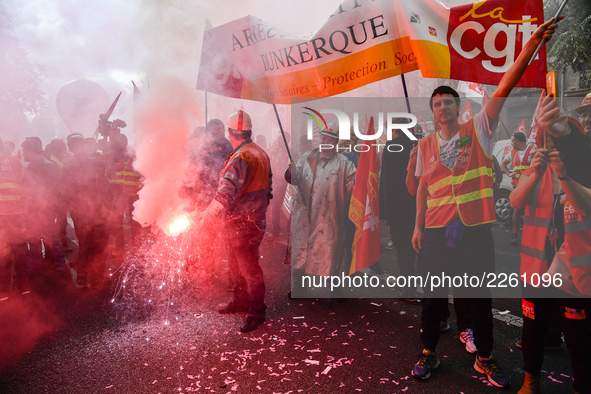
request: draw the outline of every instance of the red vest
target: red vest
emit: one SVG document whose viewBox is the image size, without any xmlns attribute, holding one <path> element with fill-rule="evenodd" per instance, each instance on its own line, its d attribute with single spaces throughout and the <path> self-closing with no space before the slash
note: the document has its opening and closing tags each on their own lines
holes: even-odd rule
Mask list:
<svg viewBox="0 0 591 394">
<path fill-rule="evenodd" d="M 17 157 L 0 153 L 0 215 L 15 215 L 23 213 L 22 191 L 24 181 L 25 169 Z"/>
<path fill-rule="evenodd" d="M 536 187 L 532 196 L 529 200 L 525 209 L 521 247 L 521 258 L 520 273 L 525 275 L 528 284 L 531 285 L 530 281 L 532 274 L 536 273 L 541 275 L 547 272 L 549 264 L 548 265 L 545 249 L 546 242 L 552 221 L 554 207 L 552 175 L 551 171 L 548 167 L 541 180 Z M 534 170 L 526 171 L 526 175 L 529 175 Z"/>
<path fill-rule="evenodd" d="M 521 274 L 525 273 L 528 281 L 534 273 L 541 275 L 547 272 L 549 266 L 545 250 L 545 245 L 552 218 L 553 208 L 552 171 L 548 168 L 529 201 L 525 213 L 521 251 Z M 565 238 L 564 243 L 574 284 L 580 292 L 587 296 L 591 295 L 591 216 L 584 217 L 576 213 L 567 196 L 564 206 Z"/>
<path fill-rule="evenodd" d="M 518 179 L 520 175 L 523 171 L 531 166 L 531 151 L 533 147 L 533 144 L 530 144 L 526 149 L 522 160 L 519 156 L 519 151 L 515 149 L 512 149 L 511 154 L 511 166 L 515 174 L 511 181 L 511 185 L 517 186 Z"/>
<path fill-rule="evenodd" d="M 591 215 L 583 216 L 575 212 L 573 207 L 567 198 L 564 208 L 565 232 L 565 245 L 566 253 L 569 259 L 570 268 L 574 283 L 578 290 L 583 294 L 587 296 L 591 296 Z"/>
<path fill-rule="evenodd" d="M 132 164 L 134 157 L 121 160 L 117 163 L 114 181 L 116 194 L 123 194 L 129 196 L 133 196 L 137 195 L 142 186 L 140 179 L 142 175 L 139 173 L 134 171 Z"/>
<path fill-rule="evenodd" d="M 493 196 L 492 157 L 487 155 L 480 142 L 474 119 L 461 126 L 457 143 L 459 147 L 457 162 L 453 169 L 448 168 L 440 163 L 438 133 L 434 133 L 419 141 L 419 148 L 423 162 L 423 169 L 422 180 L 428 185 L 427 210 L 425 220 L 425 228 L 432 228 L 445 227 L 458 215 L 463 223 L 467 226 L 474 226 L 492 222 L 496 220 L 493 202 Z"/>
</svg>

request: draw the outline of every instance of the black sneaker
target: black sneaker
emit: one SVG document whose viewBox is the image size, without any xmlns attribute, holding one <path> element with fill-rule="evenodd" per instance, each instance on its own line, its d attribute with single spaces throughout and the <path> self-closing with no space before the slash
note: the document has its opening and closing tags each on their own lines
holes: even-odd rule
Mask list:
<svg viewBox="0 0 591 394">
<path fill-rule="evenodd" d="M 519 245 L 519 241 L 517 235 L 518 234 L 512 234 L 511 239 L 511 244 L 512 246 L 516 246 Z"/>
<path fill-rule="evenodd" d="M 423 351 L 418 362 L 415 364 L 411 373 L 413 377 L 420 379 L 426 379 L 430 377 L 431 373 L 431 369 L 435 369 L 440 365 L 440 361 L 437 357 L 437 353 L 431 351 L 427 349 L 423 349 Z"/>
<path fill-rule="evenodd" d="M 259 318 L 251 316 L 248 316 L 244 323 L 240 326 L 240 331 L 244 333 L 252 331 L 259 327 L 261 325 L 265 323 L 265 318 Z"/>
<path fill-rule="evenodd" d="M 509 377 L 497 366 L 492 354 L 487 360 L 481 361 L 477 354 L 475 362 L 474 369 L 480 373 L 487 375 L 489 382 L 497 387 L 504 388 L 510 386 Z"/>
</svg>

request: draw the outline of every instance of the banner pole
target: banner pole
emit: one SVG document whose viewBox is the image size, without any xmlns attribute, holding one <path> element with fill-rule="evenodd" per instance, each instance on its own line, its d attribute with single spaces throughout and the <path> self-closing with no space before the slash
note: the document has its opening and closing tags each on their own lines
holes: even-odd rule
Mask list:
<svg viewBox="0 0 591 394">
<path fill-rule="evenodd" d="M 405 80 L 404 74 L 400 74 L 401 78 L 403 87 L 403 91 L 404 91 L 407 109 L 408 113 L 411 113 L 411 109 L 408 95 L 407 88 Z"/>
<path fill-rule="evenodd" d="M 209 92 L 205 91 L 205 125 L 207 125 L 208 119 L 208 93 Z"/>
<path fill-rule="evenodd" d="M 277 108 L 275 103 L 271 104 L 273 105 L 274 110 L 278 123 L 282 136 L 288 155 L 290 163 L 291 163 L 295 164 L 292 158 L 290 150 L 286 139 L 281 120 L 280 119 Z M 300 187 L 296 185 L 300 194 L 304 207 L 308 208 L 307 207 L 306 201 L 304 197 L 303 192 Z"/>
</svg>

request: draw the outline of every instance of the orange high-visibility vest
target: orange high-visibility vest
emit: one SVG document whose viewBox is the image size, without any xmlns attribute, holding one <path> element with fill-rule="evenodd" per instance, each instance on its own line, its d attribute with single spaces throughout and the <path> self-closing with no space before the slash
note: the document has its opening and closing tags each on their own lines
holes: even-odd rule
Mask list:
<svg viewBox="0 0 591 394">
<path fill-rule="evenodd" d="M 270 160 L 267 154 L 259 146 L 252 142 L 250 142 L 245 144 L 231 155 L 224 166 L 238 156 L 245 160 L 248 166 L 247 176 L 243 186 L 238 192 L 238 196 L 242 196 L 247 193 L 264 190 L 269 188 L 269 176 L 271 169 Z M 223 178 L 226 171 L 222 170 L 220 177 Z"/>
<path fill-rule="evenodd" d="M 419 148 L 423 162 L 423 171 L 422 178 L 428 186 L 427 209 L 425 221 L 425 228 L 435 228 L 447 226 L 458 214 L 462 222 L 467 226 L 474 226 L 492 222 L 496 220 L 493 202 L 493 196 L 492 157 L 486 154 L 479 139 L 474 119 L 461 126 L 458 142 L 458 156 L 456 164 L 451 170 L 439 162 L 440 149 L 437 132 L 419 141 Z"/>
<path fill-rule="evenodd" d="M 17 157 L 0 153 L 0 215 L 15 215 L 23 213 L 22 192 L 24 180 L 25 169 Z"/>
<path fill-rule="evenodd" d="M 576 213 L 567 196 L 566 202 L 564 206 L 565 234 L 565 248 L 569 262 L 574 284 L 581 293 L 588 296 L 591 295 L 591 215 L 585 216 Z"/>
<path fill-rule="evenodd" d="M 118 171 L 115 172 L 114 184 L 116 185 L 115 193 L 130 196 L 134 196 L 138 193 L 142 186 L 140 179 L 142 175 L 134 170 L 132 164 L 134 158 L 129 158 L 125 161 L 120 161 L 117 165 Z"/>
<path fill-rule="evenodd" d="M 522 160 L 519 157 L 519 151 L 515 149 L 512 149 L 511 154 L 511 166 L 515 174 L 511 181 L 511 185 L 517 186 L 518 179 L 520 175 L 523 171 L 531 166 L 531 151 L 534 145 L 530 144 L 526 149 Z"/>
<path fill-rule="evenodd" d="M 521 247 L 520 253 L 521 257 L 520 274 L 524 274 L 528 284 L 533 286 L 531 282 L 532 274 L 536 273 L 540 276 L 548 271 L 548 262 L 545 247 L 552 220 L 554 208 L 553 187 L 552 174 L 550 168 L 546 169 L 541 180 L 536 187 L 533 194 L 529 200 L 525 209 Z M 530 175 L 534 170 L 525 171 L 525 175 Z"/>
<path fill-rule="evenodd" d="M 59 169 L 63 169 L 64 165 L 55 155 L 51 155 L 49 159 L 51 161 L 58 165 L 61 168 Z"/>
</svg>

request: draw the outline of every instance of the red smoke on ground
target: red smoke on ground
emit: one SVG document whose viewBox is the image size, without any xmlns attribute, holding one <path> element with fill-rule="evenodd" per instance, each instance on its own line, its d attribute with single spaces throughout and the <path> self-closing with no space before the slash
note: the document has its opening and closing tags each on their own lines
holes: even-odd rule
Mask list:
<svg viewBox="0 0 591 394">
<path fill-rule="evenodd" d="M 60 329 L 63 325 L 63 323 L 46 299 L 41 298 L 41 296 L 31 294 L 21 298 L 13 297 L 8 301 L 0 303 L 0 316 L 2 316 L 2 322 L 0 325 L 0 368 L 18 362 L 24 354 L 33 350 L 40 339 L 44 336 Z"/>
</svg>

